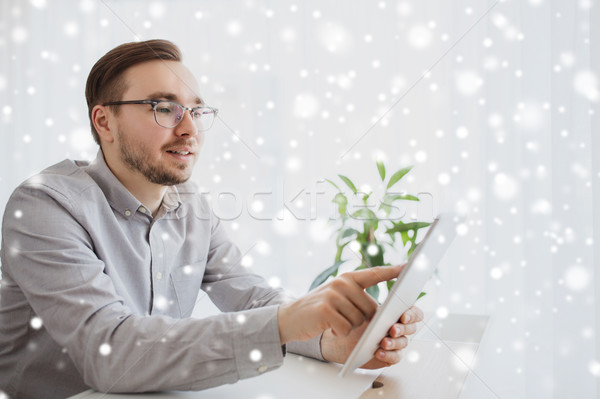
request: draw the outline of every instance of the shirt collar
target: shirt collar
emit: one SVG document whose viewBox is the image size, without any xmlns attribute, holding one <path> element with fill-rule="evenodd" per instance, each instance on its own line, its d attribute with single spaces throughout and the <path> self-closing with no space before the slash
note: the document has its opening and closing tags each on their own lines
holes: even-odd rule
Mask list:
<svg viewBox="0 0 600 399">
<path fill-rule="evenodd" d="M 145 206 L 132 194 L 127 189 L 116 177 L 109 168 L 105 160 L 101 148 L 97 154 L 96 158 L 92 161 L 86 169 L 86 171 L 98 185 L 103 192 L 110 206 L 126 218 L 133 216 L 140 208 L 145 210 Z M 182 202 L 178 190 L 176 186 L 169 186 L 163 198 L 161 208 L 165 207 L 164 211 L 159 211 L 159 215 L 178 209 Z"/>
<path fill-rule="evenodd" d="M 170 212 L 175 211 L 175 217 L 178 217 L 178 211 L 182 203 L 180 195 L 178 190 L 176 186 L 169 186 L 163 197 L 163 199 L 158 212 L 156 215 L 156 219 L 161 218 Z"/>
<path fill-rule="evenodd" d="M 169 186 L 163 198 L 161 206 L 164 207 L 168 211 L 174 210 L 178 208 L 182 203 L 177 186 Z"/>
</svg>

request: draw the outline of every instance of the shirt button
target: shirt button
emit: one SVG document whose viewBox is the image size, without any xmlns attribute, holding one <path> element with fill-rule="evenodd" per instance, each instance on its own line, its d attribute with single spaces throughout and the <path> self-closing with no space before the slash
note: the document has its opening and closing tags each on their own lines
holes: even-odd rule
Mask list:
<svg viewBox="0 0 600 399">
<path fill-rule="evenodd" d="M 141 206 L 140 205 L 139 210 L 140 212 L 145 214 L 147 211 L 147 209 L 145 207 Z"/>
<path fill-rule="evenodd" d="M 162 278 L 162 274 L 161 272 L 157 272 L 156 274 L 156 278 L 159 280 L 163 279 Z"/>
<path fill-rule="evenodd" d="M 263 372 L 267 371 L 267 367 L 266 365 L 262 365 L 256 370 L 260 373 L 265 373 Z"/>
<path fill-rule="evenodd" d="M 131 211 L 128 209 L 125 210 L 125 215 L 128 216 L 132 215 L 131 214 Z"/>
</svg>

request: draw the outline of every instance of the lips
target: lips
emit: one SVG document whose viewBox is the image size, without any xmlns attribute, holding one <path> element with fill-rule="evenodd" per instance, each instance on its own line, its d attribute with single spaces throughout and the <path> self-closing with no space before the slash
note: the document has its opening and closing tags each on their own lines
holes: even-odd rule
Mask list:
<svg viewBox="0 0 600 399">
<path fill-rule="evenodd" d="M 194 146 L 182 143 L 178 145 L 176 143 L 175 145 L 171 147 L 166 149 L 166 152 L 178 155 L 191 155 L 195 154 L 194 147 Z"/>
<path fill-rule="evenodd" d="M 171 157 L 179 162 L 183 162 L 188 163 L 192 162 L 195 158 L 194 148 L 190 146 L 175 146 L 177 147 L 172 147 L 165 150 L 169 155 Z"/>
</svg>

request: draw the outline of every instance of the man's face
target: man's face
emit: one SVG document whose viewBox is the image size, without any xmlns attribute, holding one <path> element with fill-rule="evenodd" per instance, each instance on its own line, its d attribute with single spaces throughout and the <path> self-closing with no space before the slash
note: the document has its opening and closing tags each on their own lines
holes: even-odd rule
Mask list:
<svg viewBox="0 0 600 399">
<path fill-rule="evenodd" d="M 121 161 L 131 173 L 143 175 L 149 182 L 165 186 L 183 183 L 190 178 L 204 136 L 196 128 L 189 112 L 185 113 L 183 120 L 174 128 L 159 127 L 154 118 L 154 112 L 151 105 L 141 104 L 120 105 L 117 123 L 115 141 L 119 149 Z M 191 73 L 184 65 L 178 62 L 157 60 L 136 65 L 128 69 L 125 73 L 127 88 L 121 101 L 151 99 L 175 101 L 187 107 L 200 106 L 202 102 L 198 95 L 198 85 Z M 186 156 L 180 152 L 190 152 Z"/>
</svg>

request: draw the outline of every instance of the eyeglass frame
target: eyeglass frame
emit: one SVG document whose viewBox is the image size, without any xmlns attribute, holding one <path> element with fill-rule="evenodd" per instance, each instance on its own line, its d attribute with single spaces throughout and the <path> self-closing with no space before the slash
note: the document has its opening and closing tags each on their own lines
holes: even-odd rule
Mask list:
<svg viewBox="0 0 600 399">
<path fill-rule="evenodd" d="M 146 100 L 138 100 L 116 101 L 112 101 L 101 104 L 104 106 L 116 105 L 137 104 L 146 104 L 151 105 L 154 112 L 154 118 L 156 123 L 160 126 L 166 128 L 173 128 L 179 125 L 183 119 L 183 117 L 173 126 L 165 126 L 159 123 L 158 121 L 156 109 L 157 105 L 162 102 L 167 102 L 178 105 L 183 111 L 185 114 L 185 111 L 189 111 L 191 117 L 194 121 L 193 111 L 200 109 L 210 109 L 214 114 L 215 119 L 219 110 L 216 108 L 202 105 L 194 107 L 187 107 L 175 101 L 169 100 L 162 100 L 148 99 Z M 206 129 L 199 129 L 199 131 L 205 131 L 209 130 L 212 125 Z M 214 118 L 213 121 L 214 124 Z"/>
</svg>

